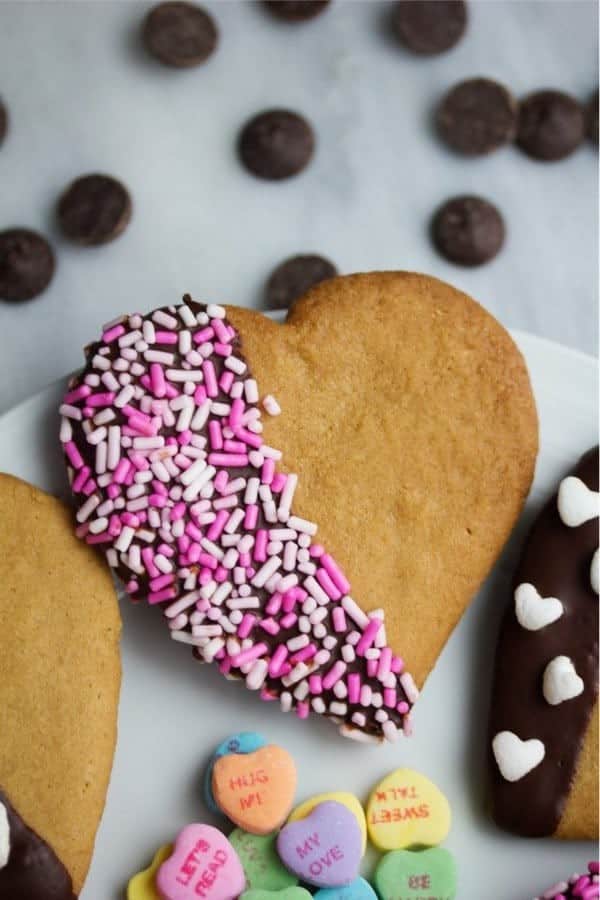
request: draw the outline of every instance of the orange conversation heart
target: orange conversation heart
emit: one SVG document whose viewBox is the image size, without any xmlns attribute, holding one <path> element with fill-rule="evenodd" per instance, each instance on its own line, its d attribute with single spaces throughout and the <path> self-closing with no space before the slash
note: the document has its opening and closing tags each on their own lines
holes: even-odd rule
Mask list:
<svg viewBox="0 0 600 900">
<path fill-rule="evenodd" d="M 279 828 L 287 818 L 294 800 L 297 779 L 296 768 L 292 757 L 282 748 L 275 745 L 268 745 L 250 754 L 232 754 L 219 758 L 214 766 L 212 784 L 214 797 L 218 806 L 227 817 L 239 827 L 253 834 L 266 835 Z"/>
</svg>

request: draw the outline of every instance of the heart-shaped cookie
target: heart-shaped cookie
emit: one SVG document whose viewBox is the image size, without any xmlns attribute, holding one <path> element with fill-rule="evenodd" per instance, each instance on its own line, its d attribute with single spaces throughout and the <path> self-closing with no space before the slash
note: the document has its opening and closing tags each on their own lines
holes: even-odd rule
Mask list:
<svg viewBox="0 0 600 900">
<path fill-rule="evenodd" d="M 273 832 L 286 820 L 293 803 L 297 780 L 295 763 L 289 753 L 277 745 L 269 745 L 249 754 L 231 754 L 220 757 L 214 764 L 212 784 L 214 797 L 218 807 L 232 822 L 252 834 L 267 835 Z"/>
<path fill-rule="evenodd" d="M 71 900 L 81 889 L 91 859 L 96 831 L 103 811 L 115 744 L 120 676 L 119 638 L 120 617 L 112 579 L 103 562 L 73 535 L 71 511 L 59 501 L 24 482 L 7 475 L 0 475 L 0 628 L 2 647 L 0 655 L 0 897 L 18 900 L 52 896 L 53 900 Z"/>
<path fill-rule="evenodd" d="M 430 900 L 452 900 L 456 896 L 457 882 L 456 866 L 453 858 L 449 852 L 442 848 L 433 848 L 417 852 L 400 850 L 387 853 L 378 864 L 375 874 L 375 884 L 382 900 L 421 900 L 426 897 Z"/>
<path fill-rule="evenodd" d="M 199 897 L 209 900 L 237 900 L 245 889 L 245 875 L 240 861 L 235 851 L 225 836 L 216 828 L 202 824 L 191 824 L 183 829 L 178 835 L 171 856 L 160 866 L 156 878 L 156 882 L 160 895 L 166 900 L 194 900 Z"/>
<path fill-rule="evenodd" d="M 333 801 L 327 801 L 317 806 L 306 818 L 288 823 L 280 832 L 277 839 L 277 849 L 284 864 L 304 882 L 319 887 L 335 887 L 351 884 L 357 876 L 362 855 L 362 836 L 354 814 L 344 805 Z"/>
<path fill-rule="evenodd" d="M 529 489 L 537 447 L 536 413 L 524 361 L 507 333 L 476 303 L 443 283 L 423 276 L 389 273 L 343 278 L 320 286 L 296 305 L 284 327 L 251 312 L 192 303 L 125 318 L 107 325 L 100 342 L 89 348 L 86 370 L 73 382 L 63 404 L 61 436 L 77 502 L 80 537 L 103 548 L 133 598 L 163 604 L 173 639 L 192 645 L 203 662 L 218 661 L 222 672 L 306 718 L 312 710 L 338 721 L 344 734 L 362 739 L 396 739 L 400 731 L 410 732 L 410 709 L 445 640 L 502 547 Z M 276 393 L 284 413 L 262 423 L 258 403 L 261 392 L 271 413 L 280 408 L 268 398 Z"/>
</svg>

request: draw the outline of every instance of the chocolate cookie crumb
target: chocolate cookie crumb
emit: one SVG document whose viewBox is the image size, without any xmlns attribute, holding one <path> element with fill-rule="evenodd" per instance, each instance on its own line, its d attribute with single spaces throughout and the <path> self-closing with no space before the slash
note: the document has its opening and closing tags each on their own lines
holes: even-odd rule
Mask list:
<svg viewBox="0 0 600 900">
<path fill-rule="evenodd" d="M 100 245 L 111 241 L 122 233 L 130 221 L 132 210 L 132 203 L 129 193 L 123 184 L 110 176 L 98 174 L 90 174 L 79 178 L 70 184 L 60 198 L 58 206 L 58 216 L 61 228 L 65 236 L 76 243 L 87 246 Z"/>
<path fill-rule="evenodd" d="M 293 256 L 285 260 L 274 269 L 267 282 L 265 292 L 266 306 L 270 309 L 286 309 L 291 306 L 293 302 L 315 285 L 325 280 L 335 277 L 338 273 L 335 265 L 325 258 L 314 254 Z"/>
<path fill-rule="evenodd" d="M 50 282 L 55 271 L 55 260 L 53 251 L 47 240 L 40 234 L 24 228 L 16 228 L 0 232 L 0 300 L 17 302 L 32 299 L 44 291 Z"/>
<path fill-rule="evenodd" d="M 530 157 L 545 161 L 555 161 L 563 159 L 575 151 L 583 139 L 585 132 L 585 119 L 582 107 L 575 99 L 564 93 L 553 90 L 543 90 L 529 95 L 520 104 L 518 123 L 517 145 Z"/>
<path fill-rule="evenodd" d="M 204 63 L 216 48 L 218 41 L 218 30 L 213 18 L 202 8 L 194 4 L 180 0 L 161 3 L 151 9 L 143 23 L 143 40 L 148 51 L 163 64 L 175 68 L 184 68 L 193 67 Z"/>
<path fill-rule="evenodd" d="M 517 129 L 518 110 L 516 101 L 508 90 L 502 84 L 486 78 L 477 78 L 464 81 L 458 84 L 445 95 L 437 111 L 437 126 L 440 135 L 447 145 L 459 153 L 471 156 L 487 154 L 508 143 L 514 139 Z"/>
<path fill-rule="evenodd" d="M 240 157 L 247 170 L 258 177 L 269 180 L 281 180 L 297 174 L 305 168 L 313 155 L 315 142 L 313 130 L 309 123 L 301 116 L 289 110 L 277 109 L 261 113 L 250 120 L 243 128 L 239 138 L 238 148 Z"/>
<path fill-rule="evenodd" d="M 443 257 L 456 264 L 472 267 L 480 265 L 494 258 L 502 247 L 505 237 L 505 225 L 501 214 L 495 206 L 483 198 L 475 196 L 458 196 L 450 199 L 439 208 L 433 218 L 431 228 L 433 242 Z"/>
</svg>

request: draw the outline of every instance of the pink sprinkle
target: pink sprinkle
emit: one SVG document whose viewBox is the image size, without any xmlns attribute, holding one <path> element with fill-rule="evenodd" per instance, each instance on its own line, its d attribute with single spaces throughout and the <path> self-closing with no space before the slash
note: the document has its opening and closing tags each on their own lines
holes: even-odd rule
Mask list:
<svg viewBox="0 0 600 900">
<path fill-rule="evenodd" d="M 248 464 L 248 458 L 247 454 L 238 454 L 216 453 L 209 453 L 208 460 L 209 464 L 215 466 L 242 467 L 246 467 Z"/>
<path fill-rule="evenodd" d="M 178 442 L 180 446 L 185 446 L 189 445 L 193 436 L 193 432 L 189 429 L 187 429 L 179 433 Z"/>
<path fill-rule="evenodd" d="M 113 536 L 108 530 L 102 533 L 97 535 L 87 534 L 85 538 L 86 542 L 91 545 L 113 541 Z"/>
<path fill-rule="evenodd" d="M 363 657 L 366 651 L 373 645 L 376 636 L 383 623 L 381 619 L 375 617 L 370 619 L 368 624 L 365 628 L 361 637 L 356 647 L 356 654 Z"/>
<path fill-rule="evenodd" d="M 220 536 L 229 517 L 229 513 L 224 509 L 217 511 L 216 518 L 210 526 L 207 532 L 207 538 L 212 541 L 216 541 Z"/>
<path fill-rule="evenodd" d="M 120 487 L 116 484 L 112 483 L 112 484 L 108 485 L 106 489 L 108 497 L 112 500 L 116 499 L 121 493 Z"/>
<path fill-rule="evenodd" d="M 140 521 L 139 517 L 133 513 L 127 512 L 123 512 L 121 515 L 121 520 L 124 525 L 135 528 L 139 527 Z"/>
<path fill-rule="evenodd" d="M 385 646 L 381 651 L 378 663 L 377 674 L 378 679 L 383 680 L 391 673 L 391 665 L 393 654 L 391 648 Z"/>
<path fill-rule="evenodd" d="M 202 531 L 191 521 L 186 524 L 185 532 L 188 536 L 194 540 L 199 541 L 203 539 L 204 535 Z"/>
<path fill-rule="evenodd" d="M 156 479 L 152 480 L 152 485 L 155 493 L 165 497 L 169 496 L 168 495 L 168 491 L 164 484 Z"/>
<path fill-rule="evenodd" d="M 317 647 L 311 643 L 304 648 L 296 652 L 290 661 L 294 666 L 298 663 L 303 662 L 311 658 L 316 655 L 317 651 Z"/>
<path fill-rule="evenodd" d="M 73 468 L 80 469 L 84 466 L 84 462 L 77 447 L 73 441 L 70 441 L 64 444 L 64 450 Z"/>
<path fill-rule="evenodd" d="M 155 331 L 155 339 L 156 343 L 169 345 L 176 344 L 178 340 L 178 336 L 176 332 L 172 331 L 161 331 Z"/>
<path fill-rule="evenodd" d="M 209 360 L 205 360 L 202 365 L 202 369 L 204 377 L 204 383 L 206 391 L 208 397 L 213 398 L 218 396 L 218 387 L 213 363 Z"/>
<path fill-rule="evenodd" d="M 260 620 L 258 624 L 264 631 L 272 635 L 276 635 L 279 631 L 280 627 L 277 623 L 273 618 L 265 618 Z"/>
<path fill-rule="evenodd" d="M 329 690 L 342 678 L 346 671 L 347 665 L 340 660 L 338 660 L 328 671 L 323 678 L 323 687 L 325 690 Z"/>
<path fill-rule="evenodd" d="M 92 392 L 92 388 L 85 384 L 81 384 L 80 386 L 66 394 L 63 399 L 63 403 L 72 404 L 81 399 L 88 397 Z"/>
<path fill-rule="evenodd" d="M 225 326 L 221 320 L 217 319 L 211 319 L 211 325 L 217 338 L 219 342 L 227 344 L 231 341 L 231 337 L 226 326 Z"/>
<path fill-rule="evenodd" d="M 152 436 L 156 436 L 158 429 L 154 423 L 140 413 L 134 412 L 129 418 L 128 423 L 131 430 L 141 435 L 149 437 Z"/>
<path fill-rule="evenodd" d="M 175 552 L 169 545 L 165 543 L 161 543 L 157 548 L 158 552 L 167 557 L 170 558 L 174 557 Z"/>
<path fill-rule="evenodd" d="M 285 473 L 276 473 L 273 478 L 271 485 L 271 489 L 273 493 L 278 494 L 282 491 L 285 486 L 287 479 Z"/>
<path fill-rule="evenodd" d="M 201 544 L 195 543 L 189 543 L 186 549 L 188 552 L 188 559 L 190 564 L 194 564 L 199 562 L 202 552 Z M 186 535 L 181 540 L 189 541 Z"/>
<path fill-rule="evenodd" d="M 177 544 L 180 551 L 184 553 L 188 550 L 191 544 L 190 538 L 184 534 L 177 539 Z"/>
<path fill-rule="evenodd" d="M 197 331 L 193 336 L 194 343 L 199 344 L 205 343 L 210 340 L 214 337 L 214 332 L 212 327 L 209 326 Z"/>
<path fill-rule="evenodd" d="M 229 417 L 229 424 L 232 430 L 234 430 L 241 425 L 241 421 L 245 407 L 244 401 L 239 398 L 235 398 L 232 402 Z"/>
<path fill-rule="evenodd" d="M 221 450 L 223 446 L 223 441 L 220 423 L 215 419 L 211 419 L 208 424 L 208 429 L 210 446 L 214 450 Z"/>
<path fill-rule="evenodd" d="M 232 664 L 231 657 L 225 656 L 223 660 L 219 663 L 219 671 L 223 674 L 228 674 L 232 668 Z"/>
<path fill-rule="evenodd" d="M 350 584 L 344 575 L 340 568 L 331 555 L 323 553 L 320 558 L 321 565 L 327 572 L 331 579 L 342 595 L 348 594 L 350 591 Z"/>
<path fill-rule="evenodd" d="M 224 370 L 219 380 L 219 386 L 225 394 L 229 394 L 232 385 L 235 377 L 233 373 L 229 370 Z"/>
<path fill-rule="evenodd" d="M 321 676 L 313 674 L 309 676 L 309 690 L 312 695 L 320 695 L 323 689 Z"/>
<path fill-rule="evenodd" d="M 351 704 L 356 704 L 360 702 L 361 684 L 361 679 L 360 674 L 356 673 L 349 674 L 347 679 L 348 693 L 348 699 Z"/>
<path fill-rule="evenodd" d="M 247 576 L 252 577 L 249 573 L 252 572 L 254 575 L 254 571 L 251 567 L 251 563 L 252 559 L 249 553 L 240 553 L 239 565 L 245 567 Z"/>
<path fill-rule="evenodd" d="M 260 692 L 260 697 L 262 701 L 268 702 L 272 702 L 278 700 L 277 696 L 272 693 L 267 687 L 263 687 Z"/>
<path fill-rule="evenodd" d="M 222 494 L 228 482 L 228 473 L 224 470 L 220 470 L 215 477 L 214 482 L 215 489 Z"/>
<path fill-rule="evenodd" d="M 259 529 L 256 534 L 253 556 L 254 560 L 258 562 L 265 562 L 267 558 L 266 553 L 266 549 L 268 541 L 268 532 L 263 529 Z"/>
<path fill-rule="evenodd" d="M 157 363 L 152 363 L 150 367 L 150 379 L 152 391 L 156 397 L 161 398 L 165 396 L 166 390 L 166 386 L 163 369 L 161 365 Z"/>
<path fill-rule="evenodd" d="M 391 669 L 392 673 L 396 674 L 400 674 L 404 669 L 404 665 L 403 660 L 399 657 L 395 656 L 392 658 Z"/>
<path fill-rule="evenodd" d="M 154 562 L 154 553 L 151 547 L 146 547 L 142 549 L 141 554 L 142 560 L 146 569 L 151 577 L 158 577 L 161 573 L 155 565 Z"/>
<path fill-rule="evenodd" d="M 82 492 L 87 496 L 91 495 L 95 491 L 97 486 L 96 482 L 94 478 L 90 478 L 83 487 Z M 110 497 L 110 485 L 108 491 Z"/>
<path fill-rule="evenodd" d="M 336 601 L 340 599 L 342 595 L 341 593 L 332 580 L 327 572 L 324 568 L 319 568 L 316 573 L 316 577 L 325 592 L 326 592 L 330 599 Z"/>
<path fill-rule="evenodd" d="M 269 485 L 272 483 L 275 470 L 275 462 L 272 458 L 267 458 L 264 462 L 262 467 L 261 476 L 261 482 L 264 484 Z"/>
<path fill-rule="evenodd" d="M 296 714 L 299 719 L 308 719 L 310 710 L 308 703 L 304 701 L 301 701 L 297 703 Z"/>
<path fill-rule="evenodd" d="M 88 407 L 96 408 L 111 405 L 115 396 L 114 392 L 99 392 L 88 397 L 86 402 Z"/>
<path fill-rule="evenodd" d="M 269 649 L 266 643 L 260 642 L 249 648 L 244 650 L 232 657 L 232 664 L 238 668 L 263 656 Z"/>
<path fill-rule="evenodd" d="M 75 493 L 79 492 L 85 483 L 91 472 L 90 467 L 85 466 L 81 468 L 75 477 L 72 484 L 72 488 Z"/>
<path fill-rule="evenodd" d="M 125 334 L 125 327 L 121 324 L 119 324 L 109 329 L 102 334 L 102 340 L 106 343 L 110 343 L 124 334 Z"/>
<path fill-rule="evenodd" d="M 592 861 L 588 863 L 588 869 L 591 875 L 596 875 L 600 874 L 600 863 L 597 861 Z"/>
<path fill-rule="evenodd" d="M 218 566 L 214 573 L 214 578 L 217 583 L 222 583 L 228 580 L 229 576 L 228 570 L 221 566 Z"/>
<path fill-rule="evenodd" d="M 134 594 L 138 590 L 139 586 L 138 582 L 134 579 L 133 579 L 126 583 L 125 589 L 128 594 Z"/>
<path fill-rule="evenodd" d="M 299 617 L 294 613 L 290 612 L 281 618 L 280 622 L 282 629 L 287 629 L 293 627 L 296 623 Z"/>
<path fill-rule="evenodd" d="M 337 633 L 341 633 L 346 631 L 347 625 L 345 613 L 344 609 L 340 606 L 335 606 L 332 611 L 332 620 L 334 629 Z"/>
<path fill-rule="evenodd" d="M 114 473 L 113 479 L 115 483 L 120 484 L 124 483 L 131 468 L 131 463 L 125 458 L 121 458 L 118 463 Z"/>
<path fill-rule="evenodd" d="M 384 705 L 390 708 L 396 708 L 397 702 L 397 691 L 392 688 L 384 688 L 383 693 L 383 697 Z"/>
<path fill-rule="evenodd" d="M 279 592 L 275 592 L 271 597 L 266 606 L 265 610 L 269 616 L 278 614 L 281 608 L 282 604 L 282 596 Z"/>
<path fill-rule="evenodd" d="M 269 675 L 274 678 L 280 675 L 282 666 L 285 662 L 288 656 L 288 650 L 284 644 L 279 644 L 275 650 L 269 664 Z M 238 633 L 239 635 L 239 628 Z"/>
<path fill-rule="evenodd" d="M 203 568 L 200 573 L 198 580 L 201 586 L 206 586 L 212 579 L 212 573 L 209 568 Z"/>
<path fill-rule="evenodd" d="M 148 460 L 143 456 L 140 453 L 134 452 L 130 454 L 130 460 L 134 466 L 138 471 L 146 471 L 150 468 L 150 464 Z"/>
<path fill-rule="evenodd" d="M 309 549 L 309 553 L 312 558 L 319 558 L 323 556 L 324 552 L 324 547 L 319 544 L 312 544 Z"/>
<path fill-rule="evenodd" d="M 261 436 L 253 433 L 243 428 L 239 427 L 235 429 L 235 435 L 246 444 L 256 449 L 261 448 L 263 441 Z"/>
<path fill-rule="evenodd" d="M 214 352 L 218 355 L 222 357 L 227 357 L 231 355 L 232 349 L 230 345 L 219 342 L 215 342 L 214 347 Z"/>
<path fill-rule="evenodd" d="M 375 678 L 377 673 L 378 661 L 370 659 L 367 662 L 367 673 L 369 678 Z"/>
<path fill-rule="evenodd" d="M 184 517 L 186 510 L 186 505 L 183 501 L 175 504 L 171 510 L 170 515 L 170 521 L 173 522 L 177 521 Z"/>
<path fill-rule="evenodd" d="M 167 502 L 167 498 L 163 495 L 154 493 L 149 496 L 149 502 L 151 506 L 158 508 L 162 508 L 166 506 Z"/>
<path fill-rule="evenodd" d="M 248 504 L 246 508 L 245 516 L 244 521 L 244 528 L 248 530 L 253 530 L 256 526 L 258 515 L 259 507 L 255 504 Z"/>
<path fill-rule="evenodd" d="M 172 574 L 164 574 L 155 578 L 150 581 L 150 587 L 152 591 L 158 591 L 172 584 L 175 576 Z"/>
<path fill-rule="evenodd" d="M 244 444 L 241 442 L 229 439 L 224 440 L 223 448 L 226 452 L 231 453 L 245 453 L 246 448 Z"/>
<path fill-rule="evenodd" d="M 205 402 L 207 398 L 207 394 L 204 385 L 200 384 L 196 389 L 194 395 L 194 400 L 197 406 L 201 406 Z"/>
<path fill-rule="evenodd" d="M 174 587 L 170 587 L 154 592 L 150 592 L 148 595 L 148 603 L 152 605 L 166 601 L 175 599 L 177 595 L 177 591 Z"/>
<path fill-rule="evenodd" d="M 409 711 L 410 707 L 408 703 L 404 701 L 400 701 L 402 702 L 399 702 L 396 708 L 398 712 L 402 715 L 406 715 Z"/>
</svg>

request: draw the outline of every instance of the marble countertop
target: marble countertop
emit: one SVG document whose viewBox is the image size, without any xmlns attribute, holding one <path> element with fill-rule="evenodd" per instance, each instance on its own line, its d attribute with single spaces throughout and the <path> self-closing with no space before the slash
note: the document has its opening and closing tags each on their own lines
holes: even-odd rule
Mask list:
<svg viewBox="0 0 600 900">
<path fill-rule="evenodd" d="M 261 307 L 264 280 L 280 259 L 298 252 L 320 252 L 334 260 L 342 272 L 403 268 L 432 273 L 473 294 L 504 323 L 594 354 L 597 348 L 598 151 L 588 142 L 569 159 L 557 164 L 537 164 L 510 147 L 484 159 L 469 160 L 451 155 L 431 132 L 431 112 L 444 90 L 465 77 L 486 75 L 503 81 L 519 95 L 541 87 L 556 87 L 586 99 L 597 84 L 597 5 L 587 0 L 471 2 L 469 33 L 454 51 L 434 59 L 415 58 L 393 43 L 384 30 L 385 3 L 336 0 L 324 16 L 297 28 L 276 22 L 254 2 L 208 2 L 222 32 L 218 52 L 205 66 L 189 71 L 169 71 L 148 58 L 138 44 L 139 23 L 148 5 L 135 2 L 15 2 L 0 2 L 0 91 L 11 114 L 11 130 L 0 152 L 0 229 L 21 224 L 48 233 L 55 246 L 59 268 L 46 294 L 24 305 L 0 303 L 1 348 L 0 412 L 81 363 L 81 346 L 97 334 L 101 324 L 121 312 L 176 301 L 185 290 L 199 298 Z M 317 157 L 304 174 L 285 183 L 263 183 L 247 175 L 235 157 L 238 128 L 254 113 L 281 104 L 302 112 L 314 123 L 318 139 Z M 121 177 L 134 195 L 134 217 L 125 234 L 111 245 L 87 250 L 70 246 L 57 231 L 53 213 L 58 194 L 73 177 L 98 169 Z M 428 243 L 427 227 L 432 211 L 451 194 L 479 192 L 499 204 L 508 225 L 508 244 L 494 262 L 477 270 L 458 269 L 439 258 Z"/>
</svg>

